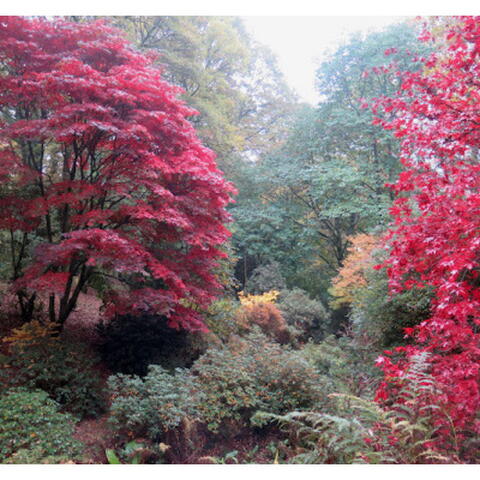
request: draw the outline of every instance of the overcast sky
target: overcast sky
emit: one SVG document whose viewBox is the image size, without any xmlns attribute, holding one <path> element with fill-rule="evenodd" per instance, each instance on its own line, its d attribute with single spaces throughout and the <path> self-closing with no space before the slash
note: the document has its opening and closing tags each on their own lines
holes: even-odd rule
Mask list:
<svg viewBox="0 0 480 480">
<path fill-rule="evenodd" d="M 315 89 L 314 82 L 316 66 L 329 50 L 332 50 L 356 31 L 367 32 L 371 30 L 379 30 L 387 25 L 401 21 L 406 17 L 359 16 L 355 17 L 319 16 L 302 17 L 298 16 L 284 17 L 252 17 L 242 17 L 249 33 L 259 42 L 269 47 L 277 56 L 279 65 L 285 76 L 288 83 L 297 93 L 301 100 L 314 104 L 318 102 L 319 96 Z"/>
</svg>

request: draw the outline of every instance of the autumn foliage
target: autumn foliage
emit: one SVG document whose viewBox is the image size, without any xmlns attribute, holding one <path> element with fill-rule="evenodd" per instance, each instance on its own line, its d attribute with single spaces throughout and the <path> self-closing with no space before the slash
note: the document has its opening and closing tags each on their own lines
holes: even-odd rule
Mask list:
<svg viewBox="0 0 480 480">
<path fill-rule="evenodd" d="M 223 255 L 219 248 L 229 235 L 223 224 L 230 219 L 225 209 L 233 190 L 216 167 L 214 154 L 202 146 L 187 118 L 196 113 L 176 97 L 182 90 L 165 82 L 152 56 L 137 53 L 118 32 L 101 21 L 80 24 L 57 20 L 4 17 L 0 21 L 0 206 L 2 212 L 0 227 L 10 239 L 12 283 L 25 320 L 29 320 L 38 298 L 47 298 L 50 320 L 62 325 L 74 309 L 81 291 L 95 280 L 108 279 L 105 295 L 106 313 L 150 313 L 168 316 L 171 325 L 194 329 L 203 327 L 200 311 L 208 306 L 219 287 L 214 272 L 217 260 Z"/>
<path fill-rule="evenodd" d="M 335 297 L 332 303 L 332 307 L 339 307 L 344 304 L 348 304 L 352 303 L 355 290 L 366 285 L 365 271 L 372 263 L 371 252 L 378 246 L 379 240 L 377 236 L 366 234 L 358 234 L 350 238 L 351 245 L 348 250 L 348 254 L 342 267 L 332 282 L 331 294 Z"/>
<path fill-rule="evenodd" d="M 410 358 L 422 350 L 430 353 L 432 375 L 440 392 L 438 400 L 444 407 L 447 415 L 438 415 L 437 424 L 444 429 L 440 441 L 454 426 L 459 444 L 480 432 L 478 416 L 480 401 L 479 375 L 480 371 L 480 202 L 479 127 L 480 21 L 479 17 L 461 17 L 444 28 L 441 48 L 427 59 L 418 73 L 398 73 L 402 83 L 396 97 L 379 99 L 375 108 L 379 117 L 376 121 L 402 139 L 402 160 L 405 170 L 393 188 L 398 197 L 391 211 L 394 221 L 387 240 L 392 253 L 385 263 L 392 291 L 427 286 L 433 287 L 435 294 L 431 306 L 432 316 L 414 328 L 406 329 L 406 335 L 415 341 L 414 345 L 400 349 L 403 360 L 382 356 L 377 361 L 387 374 L 377 398 L 387 400 L 395 391 L 393 379 L 402 380 Z M 422 37 L 427 41 L 432 37 L 427 30 Z"/>
<path fill-rule="evenodd" d="M 279 292 L 273 290 L 260 295 L 240 295 L 240 301 L 241 305 L 236 314 L 236 321 L 241 331 L 245 332 L 249 332 L 255 325 L 261 329 L 263 333 L 281 343 L 287 343 L 290 338 L 290 334 L 287 323 L 278 307 L 274 304 Z"/>
</svg>

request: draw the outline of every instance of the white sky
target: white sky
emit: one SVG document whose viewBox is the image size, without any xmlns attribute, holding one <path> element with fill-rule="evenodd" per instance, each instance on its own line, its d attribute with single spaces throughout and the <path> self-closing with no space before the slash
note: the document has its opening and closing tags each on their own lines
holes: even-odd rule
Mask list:
<svg viewBox="0 0 480 480">
<path fill-rule="evenodd" d="M 248 32 L 259 42 L 269 47 L 277 57 L 279 66 L 283 72 L 288 83 L 297 93 L 302 100 L 315 105 L 319 99 L 319 95 L 315 90 L 314 83 L 316 66 L 328 51 L 332 51 L 353 33 L 359 31 L 366 33 L 371 30 L 378 30 L 390 24 L 403 20 L 406 17 L 392 16 L 371 16 L 342 17 L 336 16 L 312 16 L 308 17 L 294 16 L 272 17 L 262 16 L 242 17 Z"/>
</svg>

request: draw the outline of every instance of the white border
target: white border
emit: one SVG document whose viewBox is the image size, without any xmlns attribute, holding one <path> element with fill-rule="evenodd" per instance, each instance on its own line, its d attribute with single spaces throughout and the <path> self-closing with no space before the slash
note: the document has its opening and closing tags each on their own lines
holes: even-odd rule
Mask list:
<svg viewBox="0 0 480 480">
<path fill-rule="evenodd" d="M 300 16 L 305 15 L 328 16 L 382 16 L 451 15 L 458 14 L 471 15 L 480 14 L 480 3 L 470 0 L 424 0 L 420 2 L 416 0 L 337 0 L 333 2 L 326 0 L 262 0 L 133 0 L 116 1 L 112 0 L 74 0 L 20 0 L 16 1 L 2 0 L 0 4 L 0 14 L 11 15 L 179 15 L 274 16 Z"/>
</svg>

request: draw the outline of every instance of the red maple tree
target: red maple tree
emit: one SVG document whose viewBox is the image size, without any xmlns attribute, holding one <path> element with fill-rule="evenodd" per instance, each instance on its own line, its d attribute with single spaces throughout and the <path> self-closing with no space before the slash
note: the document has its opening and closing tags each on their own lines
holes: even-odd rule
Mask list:
<svg viewBox="0 0 480 480">
<path fill-rule="evenodd" d="M 438 423 L 445 426 L 444 434 L 453 425 L 460 440 L 479 433 L 480 379 L 480 220 L 480 17 L 460 17 L 443 26 L 443 37 L 435 53 L 423 62 L 421 69 L 414 73 L 397 73 L 402 81 L 396 97 L 378 99 L 375 109 L 378 114 L 377 122 L 403 140 L 401 159 L 406 169 L 393 187 L 398 196 L 391 211 L 394 222 L 387 239 L 392 252 L 384 265 L 388 270 L 391 288 L 395 291 L 428 285 L 434 288 L 435 294 L 431 307 L 433 316 L 413 329 L 406 329 L 407 336 L 414 340 L 414 345 L 399 349 L 405 354 L 405 361 L 393 361 L 387 357 L 381 357 L 378 362 L 385 370 L 386 378 L 376 397 L 385 399 L 395 390 L 388 378 L 401 378 L 411 356 L 421 351 L 430 352 L 432 374 L 441 392 L 437 400 L 445 407 L 447 415 L 438 414 Z M 427 29 L 422 36 L 427 41 L 432 38 Z"/>
<path fill-rule="evenodd" d="M 192 329 L 202 328 L 201 309 L 208 306 L 219 286 L 213 271 L 222 255 L 220 248 L 230 234 L 223 225 L 230 220 L 225 208 L 234 189 L 217 170 L 214 153 L 202 146 L 187 118 L 196 113 L 176 97 L 182 90 L 164 81 L 152 55 L 144 55 L 134 50 L 119 32 L 101 21 L 77 24 L 58 19 L 54 20 L 2 17 L 0 24 L 0 228 L 9 239 L 13 289 L 17 294 L 23 318 L 28 321 L 40 296 L 48 297 L 50 319 L 62 325 L 75 307 L 80 291 L 98 277 L 113 278 L 105 298 L 108 313 L 148 312 L 168 316 L 171 325 Z"/>
</svg>

